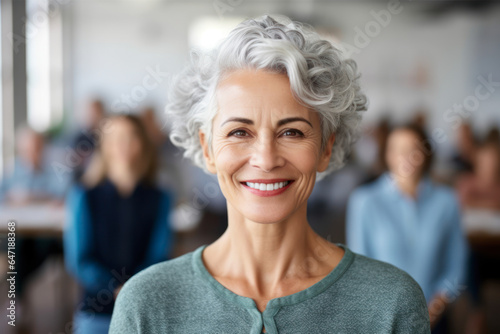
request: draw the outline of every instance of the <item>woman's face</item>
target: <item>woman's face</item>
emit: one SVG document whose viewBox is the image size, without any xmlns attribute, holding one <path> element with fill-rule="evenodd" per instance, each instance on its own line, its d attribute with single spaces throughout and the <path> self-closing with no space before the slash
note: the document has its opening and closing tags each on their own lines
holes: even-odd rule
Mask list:
<svg viewBox="0 0 500 334">
<path fill-rule="evenodd" d="M 219 110 L 212 122 L 212 151 L 209 150 L 205 135 L 200 131 L 200 137 L 208 169 L 217 175 L 222 192 L 231 206 L 246 218 L 259 223 L 274 223 L 285 219 L 302 207 L 304 209 L 315 182 L 316 172 L 324 171 L 328 165 L 334 138 L 333 134 L 324 150 L 321 150 L 321 134 L 319 114 L 300 104 L 293 98 L 288 77 L 284 74 L 279 74 L 258 70 L 245 70 L 234 71 L 219 83 L 216 97 Z"/>
<path fill-rule="evenodd" d="M 124 166 L 133 166 L 140 160 L 142 148 L 140 137 L 132 123 L 124 119 L 118 118 L 113 120 L 109 132 L 105 134 L 105 137 L 103 143 L 103 153 L 109 165 L 118 164 Z"/>
<path fill-rule="evenodd" d="M 500 176 L 500 157 L 498 151 L 492 146 L 481 147 L 476 153 L 475 156 L 475 164 L 476 174 L 480 176 L 483 180 L 487 180 L 492 183 L 497 181 Z"/>
<path fill-rule="evenodd" d="M 421 147 L 421 143 L 419 143 L 419 137 L 412 131 L 404 129 L 400 129 L 392 132 L 387 140 L 386 155 L 386 160 L 389 170 L 395 175 L 399 177 L 413 179 L 417 179 L 421 177 L 425 161 L 425 154 Z"/>
</svg>

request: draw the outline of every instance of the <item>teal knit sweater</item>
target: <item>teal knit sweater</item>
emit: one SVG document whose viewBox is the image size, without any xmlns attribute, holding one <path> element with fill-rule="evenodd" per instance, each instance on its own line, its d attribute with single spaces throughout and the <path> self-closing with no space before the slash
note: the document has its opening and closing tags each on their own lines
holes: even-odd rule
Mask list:
<svg viewBox="0 0 500 334">
<path fill-rule="evenodd" d="M 223 286 L 208 272 L 202 260 L 202 251 L 207 245 L 201 246 L 194 251 L 181 256 L 152 266 L 140 272 L 127 281 L 116 300 L 109 333 L 113 334 L 136 333 L 251 333 L 260 334 L 264 326 L 267 334 L 300 333 L 431 333 L 426 302 L 421 288 L 407 273 L 389 264 L 368 258 L 353 252 L 343 244 L 336 244 L 346 251 L 339 264 L 323 279 L 306 289 L 290 295 L 270 300 L 264 312 L 260 312 L 251 298 L 239 296 Z"/>
</svg>

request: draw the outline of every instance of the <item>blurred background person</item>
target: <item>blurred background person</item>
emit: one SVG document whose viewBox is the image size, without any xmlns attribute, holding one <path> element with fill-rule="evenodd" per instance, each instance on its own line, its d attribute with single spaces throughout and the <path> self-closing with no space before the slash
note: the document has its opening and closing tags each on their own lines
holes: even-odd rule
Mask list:
<svg viewBox="0 0 500 334">
<path fill-rule="evenodd" d="M 62 202 L 68 183 L 65 179 L 58 179 L 52 169 L 49 163 L 45 158 L 45 140 L 44 135 L 27 126 L 22 126 L 17 130 L 16 137 L 16 146 L 17 156 L 14 165 L 14 170 L 0 183 L 0 203 L 17 206 L 28 205 L 33 203 L 54 202 Z"/>
<path fill-rule="evenodd" d="M 34 130 L 25 124 L 16 130 L 16 156 L 14 168 L 0 184 L 0 211 L 9 212 L 16 212 L 20 209 L 25 210 L 35 209 L 45 205 L 50 206 L 61 206 L 68 183 L 65 178 L 57 178 L 50 165 L 46 155 L 46 149 L 45 138 L 43 134 Z M 15 247 L 16 274 L 16 296 L 19 319 L 18 328 L 25 328 L 30 326 L 28 319 L 32 316 L 25 294 L 31 278 L 35 275 L 49 256 L 62 253 L 62 245 L 58 238 L 45 235 L 30 234 L 32 235 L 17 235 Z M 2 250 L 6 253 L 6 242 L 2 242 Z M 23 226 L 24 221 L 17 222 Z M 8 217 L 12 219 L 16 217 Z"/>
<path fill-rule="evenodd" d="M 177 200 L 175 219 L 171 220 L 176 233 L 176 246 L 174 255 L 181 255 L 187 250 L 200 243 L 212 241 L 223 233 L 227 226 L 226 201 L 220 190 L 216 178 L 203 172 L 188 160 L 183 158 L 183 152 L 171 142 L 168 136 L 171 129 L 168 128 L 169 119 L 164 120 L 163 125 L 156 116 L 154 108 L 150 106 L 143 109 L 139 115 L 151 140 L 154 144 L 158 153 L 158 171 L 157 179 L 160 186 L 171 189 L 175 192 Z"/>
<path fill-rule="evenodd" d="M 160 147 L 164 145 L 164 143 L 168 140 L 168 136 L 162 130 L 160 126 L 161 125 L 156 118 L 155 111 L 153 107 L 145 107 L 140 114 L 140 118 L 144 125 L 151 141 L 156 147 Z"/>
<path fill-rule="evenodd" d="M 456 150 L 452 157 L 452 161 L 451 162 L 457 176 L 458 174 L 465 172 L 471 172 L 473 168 L 473 158 L 474 154 L 477 144 L 477 140 L 473 132 L 471 124 L 464 121 L 465 122 L 461 122 L 456 132 L 456 139 L 457 145 Z"/>
<path fill-rule="evenodd" d="M 81 178 L 93 155 L 96 145 L 99 140 L 99 125 L 105 116 L 106 112 L 103 102 L 99 99 L 91 99 L 88 103 L 81 118 L 81 124 L 80 128 L 73 138 L 71 144 L 71 146 L 78 156 L 79 162 L 73 170 L 73 178 L 76 182 Z"/>
<path fill-rule="evenodd" d="M 92 161 L 82 179 L 83 185 L 75 185 L 68 197 L 67 204 L 67 228 L 64 235 L 65 259 L 67 268 L 83 287 L 84 293 L 74 318 L 74 329 L 76 333 L 107 333 L 116 295 L 125 281 L 132 275 L 153 264 L 168 259 L 170 255 L 174 238 L 168 221 L 174 201 L 173 193 L 156 186 L 156 152 L 140 119 L 131 115 L 111 116 L 102 132 L 101 140 Z"/>
<path fill-rule="evenodd" d="M 390 123 L 388 117 L 383 117 L 377 124 L 365 130 L 362 134 L 356 146 L 356 160 L 360 165 L 364 167 L 364 174 L 366 175 L 362 183 L 367 183 L 376 179 L 387 169 L 385 158 L 385 152 L 387 139 L 390 131 Z"/>
<path fill-rule="evenodd" d="M 496 141 L 487 140 L 482 144 L 477 147 L 474 153 L 472 161 L 472 172 L 462 174 L 457 183 L 457 187 L 461 203 L 464 208 L 474 208 L 487 209 L 500 212 L 500 144 Z"/>
<path fill-rule="evenodd" d="M 497 145 L 500 144 L 500 131 L 498 127 L 494 126 L 487 132 L 486 138 L 485 136 L 485 141 L 489 143 L 496 143 Z"/>
<path fill-rule="evenodd" d="M 145 128 L 151 142 L 155 147 L 158 163 L 157 181 L 160 186 L 174 190 L 177 198 L 184 199 L 186 195 L 185 192 L 184 175 L 182 175 L 182 170 L 183 168 L 181 160 L 182 156 L 180 150 L 171 143 L 168 137 L 168 133 L 163 131 L 161 122 L 157 119 L 155 111 L 153 107 L 146 107 L 141 112 L 139 116 Z"/>
<path fill-rule="evenodd" d="M 500 280 L 500 260 L 495 254 L 498 250 L 498 246 L 495 247 L 495 242 L 490 239 L 488 230 L 500 230 L 500 145 L 493 129 L 482 143 L 478 144 L 472 159 L 472 171 L 461 174 L 457 180 L 456 185 L 462 208 L 465 213 L 464 221 L 466 229 L 472 234 L 471 241 L 471 252 L 469 260 L 469 269 L 467 277 L 467 283 L 473 304 L 473 311 L 469 325 L 469 333 L 484 333 L 486 329 L 485 301 L 483 297 L 484 287 L 488 281 Z M 490 245 L 485 248 L 485 244 Z"/>
<path fill-rule="evenodd" d="M 460 207 L 452 189 L 446 186 L 436 184 L 430 178 L 429 174 L 432 158 L 432 149 L 426 136 L 420 127 L 413 125 L 396 127 L 390 134 L 387 141 L 386 156 L 388 171 L 381 175 L 376 181 L 360 187 L 353 192 L 349 200 L 346 219 L 347 243 L 354 251 L 376 259 L 390 263 L 408 272 L 421 286 L 428 303 L 432 333 L 446 333 L 446 321 L 444 310 L 451 297 L 463 285 L 466 267 L 467 245 L 461 227 Z"/>
<path fill-rule="evenodd" d="M 8 37 L 1 46 L 0 121 L 0 184 L 6 189 L 17 169 L 20 125 L 25 124 L 44 136 L 43 165 L 48 178 L 80 179 L 86 169 L 99 139 L 99 124 L 105 121 L 108 114 L 131 110 L 137 111 L 153 138 L 159 145 L 158 187 L 172 187 L 184 210 L 175 210 L 175 244 L 172 256 L 178 256 L 218 239 L 227 226 L 225 201 L 216 180 L 194 166 L 168 141 L 168 119 L 162 119 L 169 97 L 166 92 L 183 65 L 191 49 L 209 50 L 245 17 L 278 12 L 316 27 L 324 38 L 339 44 L 357 62 L 370 105 L 362 123 L 363 133 L 345 167 L 319 181 L 309 199 L 308 221 L 317 233 L 333 242 L 345 242 L 346 204 L 354 188 L 374 180 L 386 171 L 384 150 L 389 130 L 393 125 L 411 122 L 422 124 L 435 144 L 432 179 L 457 188 L 462 177 L 476 175 L 475 148 L 482 146 L 486 137 L 497 138 L 500 124 L 500 42 L 500 1 L 293 1 L 273 0 L 248 2 L 226 1 L 119 1 L 77 0 L 69 1 L 5 0 L 0 3 L 0 30 Z M 32 314 L 30 334 L 65 333 L 78 299 L 78 283 L 66 272 L 62 257 L 50 255 L 29 277 L 22 290 Z M 468 271 L 485 278 L 476 282 L 486 320 L 485 333 L 500 333 L 500 279 L 477 272 L 498 267 L 500 256 L 500 219 L 496 210 L 462 205 L 462 218 L 471 250 L 479 252 L 483 259 Z M 7 231 L 5 222 L 10 219 L 19 221 L 17 238 L 39 240 L 48 236 L 55 237 L 61 244 L 64 227 L 64 207 L 53 206 L 53 199 L 24 201 L 26 191 L 1 191 L 5 200 L 0 205 L 0 247 Z M 469 333 L 465 323 L 474 306 L 466 293 L 451 308 L 451 334 Z M 12 334 L 29 315 L 20 308 L 15 328 L 0 322 L 0 333 Z M 0 279 L 0 306 L 9 302 L 5 288 L 7 281 Z M 31 257 L 25 264 L 43 251 L 30 250 L 23 252 Z M 44 191 L 63 184 L 48 182 Z M 0 269 L 7 264 L 7 259 L 0 258 Z M 5 318 L 6 309 L 0 309 L 0 316 Z M 474 288 L 469 282 L 466 289 L 472 292 Z M 21 183 L 29 178 L 17 177 Z"/>
</svg>

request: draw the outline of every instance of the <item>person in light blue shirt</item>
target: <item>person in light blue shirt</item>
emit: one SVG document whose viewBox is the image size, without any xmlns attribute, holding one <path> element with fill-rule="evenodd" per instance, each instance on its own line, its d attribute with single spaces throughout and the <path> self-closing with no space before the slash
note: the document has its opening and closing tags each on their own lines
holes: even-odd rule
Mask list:
<svg viewBox="0 0 500 334">
<path fill-rule="evenodd" d="M 446 186 L 437 184 L 431 180 L 428 173 L 432 155 L 432 148 L 421 129 L 413 126 L 405 126 L 393 130 L 387 142 L 386 159 L 389 170 L 373 182 L 358 188 L 351 194 L 347 209 L 347 244 L 353 251 L 394 265 L 407 272 L 420 284 L 428 304 L 433 332 L 440 332 L 439 328 L 446 325 L 442 316 L 444 307 L 456 298 L 464 290 L 465 268 L 467 253 L 467 244 L 461 228 L 461 214 L 458 200 L 452 189 Z"/>
<path fill-rule="evenodd" d="M 51 167 L 47 152 L 46 140 L 43 134 L 26 125 L 16 128 L 16 157 L 13 170 L 9 171 L 4 179 L 0 179 L 0 211 L 16 208 L 21 211 L 24 207 L 43 206 L 56 206 L 62 204 L 68 185 L 68 179 L 58 177 Z M 19 235 L 16 239 L 16 293 L 19 300 L 18 304 L 24 302 L 25 292 L 30 280 L 49 256 L 60 254 L 62 246 L 58 238 L 34 234 L 32 235 Z M 4 237 L 0 237 L 1 252 L 7 252 L 7 242 L 2 242 Z M 18 220 L 14 213 L 11 219 Z M 19 224 L 23 225 L 25 221 L 19 220 Z"/>
<path fill-rule="evenodd" d="M 62 202 L 69 184 L 69 180 L 65 178 L 59 178 L 52 168 L 46 154 L 45 143 L 45 139 L 42 133 L 39 133 L 27 126 L 23 126 L 17 129 L 16 140 L 16 144 L 17 156 L 15 160 L 14 169 L 2 180 L 0 180 L 0 205 L 14 205 L 19 206 L 32 204 L 34 203 Z"/>
</svg>

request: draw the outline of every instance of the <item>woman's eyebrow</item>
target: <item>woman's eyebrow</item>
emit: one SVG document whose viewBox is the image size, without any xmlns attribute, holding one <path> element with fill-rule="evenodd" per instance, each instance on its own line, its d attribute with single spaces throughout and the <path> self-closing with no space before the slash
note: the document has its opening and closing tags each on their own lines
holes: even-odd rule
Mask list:
<svg viewBox="0 0 500 334">
<path fill-rule="evenodd" d="M 313 127 L 311 123 L 307 120 L 305 118 L 299 117 L 292 117 L 288 118 L 282 119 L 276 124 L 279 126 L 281 126 L 288 123 L 292 122 L 301 121 L 306 123 L 310 125 L 309 126 Z"/>
<path fill-rule="evenodd" d="M 291 118 L 280 119 L 282 120 L 278 121 L 277 126 L 281 126 L 288 123 L 299 121 L 305 122 L 305 123 L 309 124 L 309 126 L 313 127 L 311 123 L 307 120 L 305 118 L 299 117 L 289 117 Z M 252 125 L 255 123 L 251 120 L 246 118 L 232 117 L 223 122 L 221 125 L 221 128 L 225 123 L 230 122 L 238 122 Z"/>
<path fill-rule="evenodd" d="M 223 122 L 220 126 L 221 128 L 225 123 L 230 122 L 238 122 L 247 124 L 252 125 L 255 123 L 251 120 L 246 118 L 232 117 Z"/>
</svg>

